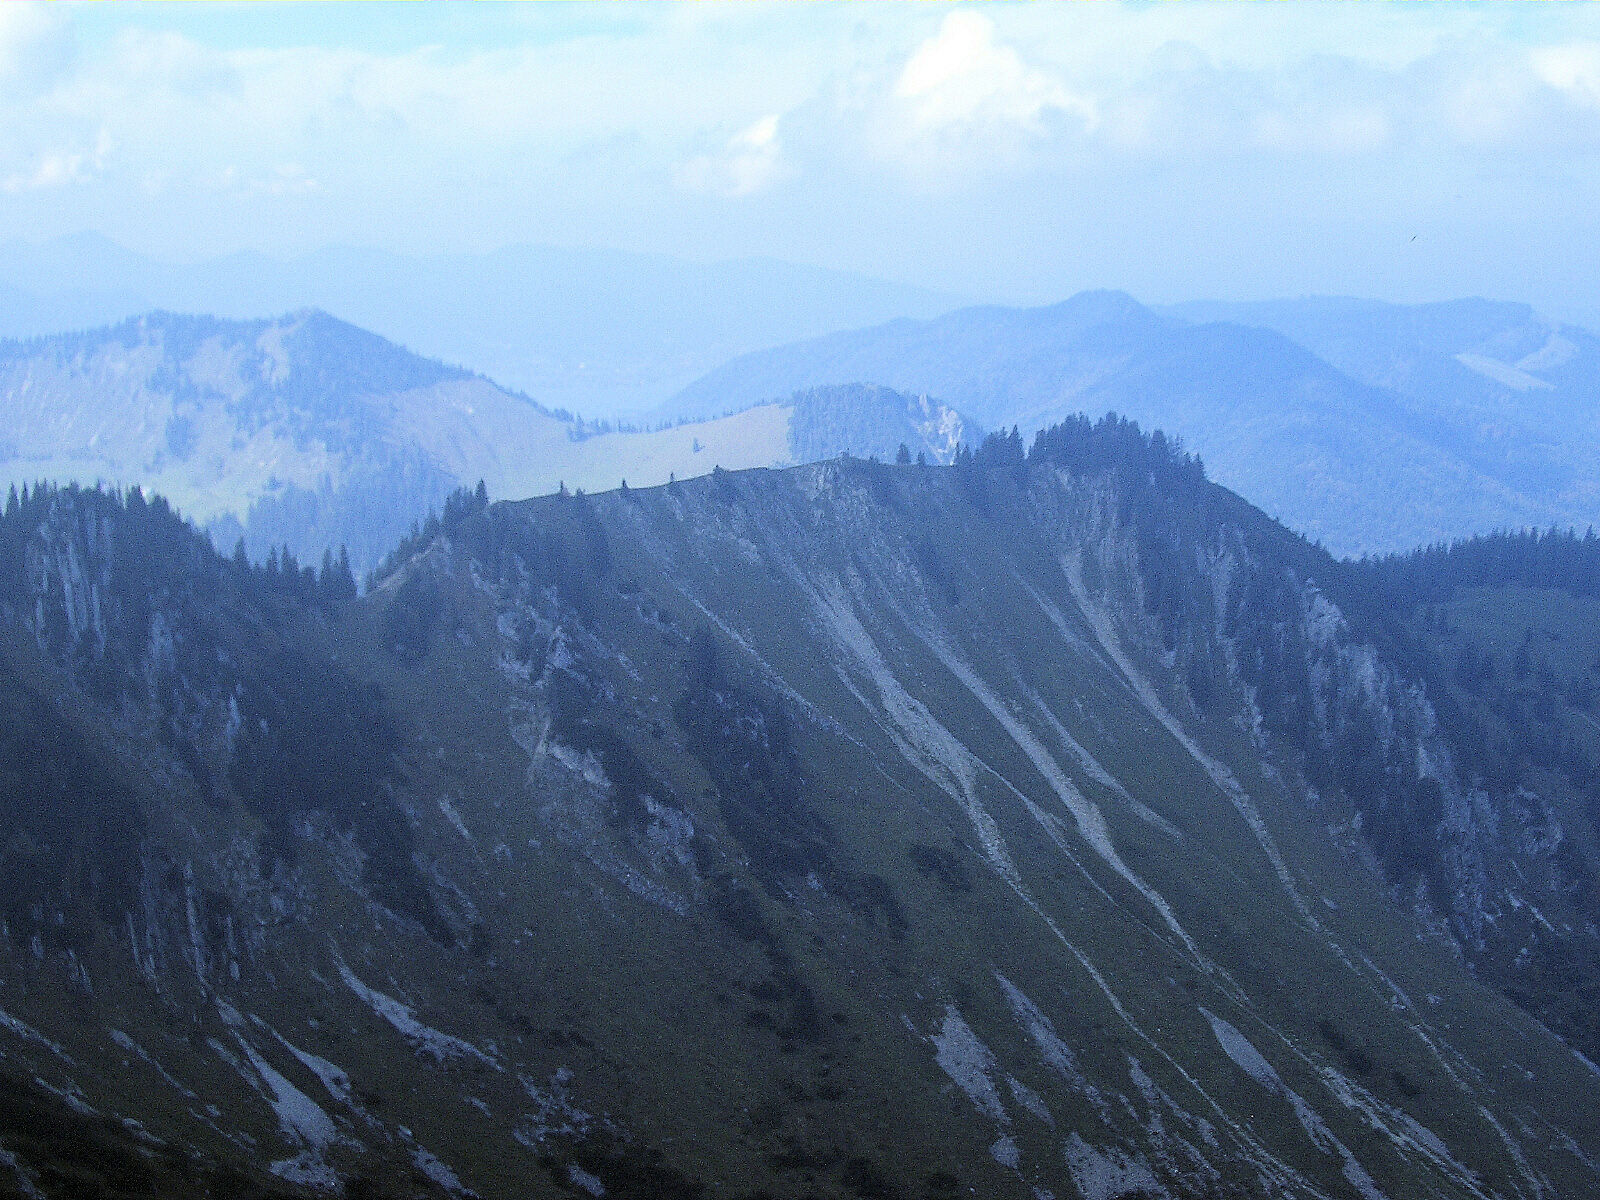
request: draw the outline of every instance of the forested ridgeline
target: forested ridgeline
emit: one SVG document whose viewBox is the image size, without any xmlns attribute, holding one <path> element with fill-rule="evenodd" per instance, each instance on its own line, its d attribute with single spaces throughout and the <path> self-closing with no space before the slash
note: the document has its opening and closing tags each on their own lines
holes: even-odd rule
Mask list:
<svg viewBox="0 0 1600 1200">
<path fill-rule="evenodd" d="M 1390 610 L 1406 612 L 1421 604 L 1448 602 L 1464 589 L 1513 585 L 1561 590 L 1576 596 L 1600 597 L 1600 538 L 1592 527 L 1581 535 L 1570 529 L 1499 531 L 1462 540 L 1425 546 L 1407 553 L 1344 561 L 1339 572 L 1353 593 L 1363 593 Z"/>
<path fill-rule="evenodd" d="M 42 528 L 64 512 L 72 514 L 82 528 L 112 522 L 117 528 L 116 552 L 110 560 L 118 594 L 140 594 L 156 586 L 169 590 L 174 579 L 184 579 L 196 590 L 226 586 L 256 600 L 274 595 L 333 610 L 355 597 L 357 589 L 347 552 L 325 552 L 320 568 L 300 563 L 287 547 L 272 549 L 261 564 L 251 563 L 239 541 L 231 557 L 217 556 L 209 540 L 186 521 L 159 495 L 146 496 L 141 489 L 90 488 L 44 482 L 9 491 L 0 522 L 0 598 L 20 597 L 26 590 L 26 548 Z"/>
</svg>

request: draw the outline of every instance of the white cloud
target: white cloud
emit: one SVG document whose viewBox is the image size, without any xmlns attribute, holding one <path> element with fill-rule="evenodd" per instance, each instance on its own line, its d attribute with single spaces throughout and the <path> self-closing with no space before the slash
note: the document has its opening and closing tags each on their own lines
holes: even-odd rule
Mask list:
<svg viewBox="0 0 1600 1200">
<path fill-rule="evenodd" d="M 1392 122 L 1382 104 L 1336 104 L 1299 108 L 1266 107 L 1256 112 L 1249 122 L 1251 146 L 1261 149 L 1289 154 L 1304 152 L 1346 155 L 1370 152 L 1384 148 L 1391 140 Z"/>
<path fill-rule="evenodd" d="M 246 195 L 288 196 L 309 194 L 319 190 L 320 184 L 297 163 L 281 163 L 261 172 L 247 173 L 235 165 L 225 166 L 207 181 L 215 191 Z M 153 185 L 146 181 L 147 188 Z"/>
<path fill-rule="evenodd" d="M 1600 42 L 1583 42 L 1537 48 L 1529 55 L 1534 74 L 1547 85 L 1586 105 L 1600 107 Z"/>
<path fill-rule="evenodd" d="M 111 147 L 109 136 L 102 130 L 91 150 L 58 150 L 41 154 L 24 170 L 10 174 L 0 181 L 0 191 L 14 194 L 51 189 L 76 184 L 88 183 L 103 169 Z"/>
<path fill-rule="evenodd" d="M 0 93 L 34 92 L 48 85 L 71 61 L 75 50 L 71 22 L 52 6 L 41 3 L 19 3 L 0 4 Z"/>
<path fill-rule="evenodd" d="M 1073 92 L 1051 75 L 1026 65 L 1013 47 L 996 43 L 994 22 L 979 13 L 957 9 L 946 16 L 938 32 L 918 47 L 900 72 L 893 95 L 907 106 L 913 126 L 923 131 L 965 130 L 997 122 L 1039 131 L 1048 112 L 1075 114 L 1091 126 L 1097 117 L 1093 100 Z"/>
<path fill-rule="evenodd" d="M 13 194 L 56 187 L 67 184 L 85 182 L 89 178 L 84 155 L 77 153 L 59 153 L 43 156 L 30 172 L 13 174 L 0 183 L 0 189 Z"/>
<path fill-rule="evenodd" d="M 470 9 L 408 42 L 400 21 L 369 42 L 357 23 L 328 23 L 285 8 L 269 45 L 188 7 L 26 7 L 0 0 L 0 228 L 27 239 L 89 227 L 166 254 L 363 241 L 422 249 L 531 240 L 615 245 L 700 256 L 769 253 L 965 288 L 958 278 L 1042 278 L 1129 285 L 1201 268 L 1155 249 L 1190 228 L 1195 257 L 1233 237 L 1220 269 L 1235 270 L 1279 231 L 1355 230 L 1385 219 L 1410 222 L 1426 202 L 1511 261 L 1508 230 L 1532 215 L 1575 213 L 1600 187 L 1587 167 L 1600 141 L 1600 5 L 1540 8 L 1173 5 L 810 6 Z M 1292 256 L 1262 250 L 1260 261 L 1286 274 L 1301 270 Z M 1586 244 L 1587 218 L 1569 217 L 1567 244 Z"/>
<path fill-rule="evenodd" d="M 715 153 L 695 156 L 682 165 L 677 173 L 678 184 L 690 190 L 738 198 L 755 194 L 773 183 L 783 172 L 782 144 L 779 138 L 779 115 L 771 114 L 759 119 L 730 138 L 722 149 Z"/>
</svg>

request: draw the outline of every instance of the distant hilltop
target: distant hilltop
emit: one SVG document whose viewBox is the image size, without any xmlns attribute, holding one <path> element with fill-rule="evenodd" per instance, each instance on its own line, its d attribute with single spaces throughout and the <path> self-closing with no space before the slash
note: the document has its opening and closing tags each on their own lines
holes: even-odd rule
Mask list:
<svg viewBox="0 0 1600 1200">
<path fill-rule="evenodd" d="M 228 550 L 239 537 L 258 560 L 280 543 L 308 562 L 344 545 L 361 574 L 455 489 L 485 482 L 492 496 L 513 499 L 568 489 L 605 490 L 624 482 L 645 486 L 725 468 L 780 465 L 848 452 L 889 457 L 902 445 L 933 462 L 949 462 L 960 444 L 981 436 L 974 424 L 935 401 L 868 386 L 815 389 L 710 419 L 646 429 L 617 428 L 550 409 L 467 370 L 432 361 L 316 309 L 273 319 L 240 321 L 154 312 L 104 329 L 0 343 L 0 484 L 37 481 L 137 484 L 163 494 Z"/>
<path fill-rule="evenodd" d="M 1120 292 L 1090 292 L 1041 308 L 977 307 L 930 319 L 904 319 L 740 356 L 690 385 L 658 411 L 673 418 L 720 412 L 799 389 L 857 380 L 936 397 L 988 428 L 1032 431 L 1076 413 L 1119 413 L 1178 437 L 1201 454 L 1215 478 L 1339 555 L 1391 551 L 1497 528 L 1600 525 L 1600 339 L 1585 329 L 1543 321 L 1525 305 L 1470 300 L 1411 306 L 1330 297 L 1243 304 L 1201 303 L 1152 310 Z"/>
</svg>

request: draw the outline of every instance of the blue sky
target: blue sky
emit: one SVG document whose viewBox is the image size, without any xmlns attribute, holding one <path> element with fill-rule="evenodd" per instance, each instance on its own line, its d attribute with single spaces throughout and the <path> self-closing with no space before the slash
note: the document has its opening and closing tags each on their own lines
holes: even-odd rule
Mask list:
<svg viewBox="0 0 1600 1200">
<path fill-rule="evenodd" d="M 432 254 L 532 242 L 644 250 L 701 259 L 765 255 L 863 272 L 987 300 L 1047 301 L 1093 286 L 1123 287 L 1150 301 L 1332 292 L 1407 300 L 1471 294 L 1530 300 L 1551 314 L 1600 323 L 1595 247 L 1600 246 L 1600 6 L 1399 4 L 709 5 L 0 5 L 0 228 L 28 241 L 92 229 L 145 252 L 193 258 L 247 248 L 283 255 L 337 242 Z"/>
</svg>

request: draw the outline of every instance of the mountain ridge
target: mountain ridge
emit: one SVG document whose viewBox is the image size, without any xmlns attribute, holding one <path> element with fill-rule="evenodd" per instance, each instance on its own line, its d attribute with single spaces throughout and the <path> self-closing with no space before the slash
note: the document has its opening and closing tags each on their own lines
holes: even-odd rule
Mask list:
<svg viewBox="0 0 1600 1200">
<path fill-rule="evenodd" d="M 312 306 L 339 313 L 429 357 L 460 362 L 550 405 L 598 418 L 637 417 L 695 376 L 741 351 L 907 312 L 927 316 L 959 303 L 951 296 L 854 274 L 760 258 L 704 263 L 661 255 L 523 244 L 487 252 L 414 256 L 351 246 L 332 246 L 283 259 L 249 252 L 179 264 L 135 253 L 104 237 L 66 237 L 40 245 L 0 244 L 0 283 L 19 291 L 11 312 L 0 302 L 0 333 L 47 333 L 67 326 L 96 326 L 153 308 L 210 312 L 232 320 Z"/>
<path fill-rule="evenodd" d="M 369 1188 L 505 1195 L 956 1195 L 1338 1196 L 1577 1196 L 1592 1187 L 1596 1072 L 1462 963 L 1457 918 L 1538 907 L 1564 923 L 1558 888 L 1530 891 L 1547 852 L 1512 828 L 1521 788 L 1546 805 L 1541 828 L 1584 829 L 1566 790 L 1536 774 L 1488 783 L 1480 801 L 1439 754 L 1453 736 L 1361 615 L 1340 609 L 1337 563 L 1220 487 L 1168 440 L 1121 424 L 1074 422 L 1023 447 L 998 436 L 951 468 L 842 459 L 784 470 L 725 471 L 668 486 L 462 508 L 360 599 L 315 600 L 314 584 L 219 560 L 157 504 L 49 489 L 6 513 L 0 667 L 75 708 L 89 744 L 128 761 L 144 817 L 131 909 L 61 877 L 89 916 L 55 923 L 54 904 L 9 910 L 0 1068 L 32 1073 L 81 1103 L 296 1195 L 360 1175 Z M 400 738 L 351 768 L 381 791 L 354 809 L 325 754 L 346 741 L 291 681 L 344 678 L 361 725 Z M 1444 868 L 1436 901 L 1361 831 L 1395 811 Z M 1482 876 L 1455 851 L 1505 842 L 1518 870 Z M 216 1096 L 251 1146 L 223 1138 L 181 1090 Z M 261 788 L 251 762 L 305 761 L 288 788 Z M 1331 775 L 1307 775 L 1294 722 L 1331 752 Z M 1380 730 L 1376 775 L 1359 767 L 1368 719 Z M 46 1180 L 34 1138 L 19 1178 Z"/>
<path fill-rule="evenodd" d="M 949 461 L 956 445 L 977 435 L 968 422 L 942 405 L 881 390 L 853 394 L 853 406 L 821 392 L 696 424 L 635 431 L 590 423 L 504 390 L 481 375 L 424 358 L 316 308 L 282 317 L 241 322 L 165 313 L 151 314 L 101 330 L 0 343 L 0 412 L 8 428 L 0 443 L 0 480 L 14 485 L 41 479 L 138 483 L 165 494 L 227 547 L 241 537 L 258 560 L 279 543 L 310 562 L 344 544 L 362 573 L 452 491 L 485 480 L 496 496 L 520 497 L 569 487 L 613 487 L 625 479 L 643 486 L 724 467 L 785 463 L 847 449 L 891 456 L 902 442 L 938 461 Z"/>
<path fill-rule="evenodd" d="M 1574 331 L 1568 358 L 1532 366 L 1571 381 L 1516 390 L 1502 381 L 1528 372 L 1488 356 L 1499 343 L 1467 340 L 1445 357 L 1416 349 L 1402 332 L 1316 339 L 1282 319 L 1252 318 L 1250 306 L 1200 305 L 1149 310 L 1122 293 L 1086 293 L 1060 304 L 1038 309 L 971 308 L 925 322 L 901 321 L 746 355 L 701 378 L 661 411 L 699 412 L 823 383 L 857 380 L 933 394 L 990 428 L 1036 429 L 1078 411 L 1122 413 L 1181 437 L 1203 453 L 1219 479 L 1339 554 L 1391 551 L 1503 527 L 1591 524 L 1599 512 L 1586 438 L 1568 436 L 1590 419 L 1589 391 L 1600 353 Z M 1419 365 L 1408 376 L 1384 372 L 1384 346 L 1403 344 Z M 1491 305 L 1485 310 L 1506 338 L 1533 336 L 1502 324 L 1529 316 L 1524 308 Z M 1400 314 L 1389 325 L 1426 321 L 1409 310 L 1360 301 L 1356 309 Z M 1523 347 L 1515 362 L 1554 344 L 1548 331 L 1537 346 Z M 1182 314 L 1239 319 L 1191 323 Z"/>
</svg>

